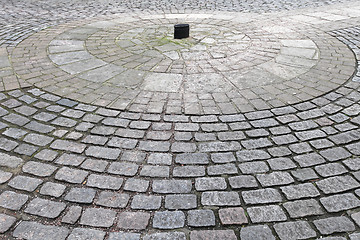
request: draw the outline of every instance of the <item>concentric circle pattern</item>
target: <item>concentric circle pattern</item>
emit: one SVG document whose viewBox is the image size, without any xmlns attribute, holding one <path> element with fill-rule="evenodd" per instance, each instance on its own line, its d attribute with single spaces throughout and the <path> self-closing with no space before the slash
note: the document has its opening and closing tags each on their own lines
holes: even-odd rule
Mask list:
<svg viewBox="0 0 360 240">
<path fill-rule="evenodd" d="M 202 7 L 202 2 L 182 1 L 193 9 L 184 9 L 169 1 L 175 9 L 165 10 L 158 6 L 159 1 L 138 3 L 142 6 L 152 5 L 145 12 L 117 8 L 93 19 L 85 15 L 102 12 L 97 3 L 89 2 L 76 17 L 63 16 L 54 2 L 54 14 L 59 20 L 39 22 L 36 29 L 18 29 L 9 25 L 0 32 L 0 55 L 0 79 L 3 87 L 0 97 L 0 239 L 58 240 L 141 240 L 253 240 L 257 239 L 282 240 L 300 239 L 357 240 L 360 236 L 360 76 L 358 69 L 360 24 L 360 3 L 314 2 L 308 6 L 322 6 L 310 9 L 304 2 L 301 9 L 279 0 L 270 8 L 261 5 L 250 14 L 235 10 L 244 8 L 232 1 L 232 12 L 221 3 Z M 190 23 L 190 39 L 173 39 L 174 24 Z M 39 3 L 27 3 L 28 13 L 21 13 L 32 25 L 31 14 L 41 19 L 42 11 L 32 11 Z M 12 20 L 13 1 L 5 10 Z M 109 3 L 104 3 L 103 9 L 111 9 Z M 125 0 L 121 6 L 131 3 Z M 261 3 L 254 1 L 251 6 Z"/>
</svg>

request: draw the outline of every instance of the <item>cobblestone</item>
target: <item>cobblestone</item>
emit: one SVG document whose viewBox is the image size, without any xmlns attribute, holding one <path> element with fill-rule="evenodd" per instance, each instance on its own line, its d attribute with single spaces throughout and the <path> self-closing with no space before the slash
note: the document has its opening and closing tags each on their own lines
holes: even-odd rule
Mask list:
<svg viewBox="0 0 360 240">
<path fill-rule="evenodd" d="M 91 1 L 22 1 L 21 9 L 17 2 L 5 0 L 0 3 L 0 143 L 0 182 L 2 186 L 0 205 L 7 220 L 0 224 L 5 239 L 161 239 L 357 239 L 360 171 L 358 159 L 359 151 L 359 52 L 359 3 L 350 0 L 252 1 L 142 1 L 132 0 L 99 2 Z M 190 39 L 173 39 L 172 25 L 185 21 L 191 25 Z"/>
</svg>

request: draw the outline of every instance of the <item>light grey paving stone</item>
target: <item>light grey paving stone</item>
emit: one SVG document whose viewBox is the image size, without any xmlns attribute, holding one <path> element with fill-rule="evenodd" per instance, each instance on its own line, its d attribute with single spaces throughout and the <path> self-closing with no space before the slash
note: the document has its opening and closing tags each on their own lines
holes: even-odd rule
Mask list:
<svg viewBox="0 0 360 240">
<path fill-rule="evenodd" d="M 65 199 L 67 201 L 78 203 L 92 203 L 93 200 L 95 196 L 96 192 L 94 189 L 90 188 L 71 188 L 71 190 L 66 194 Z"/>
<path fill-rule="evenodd" d="M 316 197 L 320 195 L 319 191 L 317 189 L 313 184 L 309 183 L 305 183 L 303 184 L 302 184 L 286 186 L 280 188 L 281 190 L 285 195 L 287 199 L 291 200 L 305 198 Z"/>
<path fill-rule="evenodd" d="M 268 166 L 265 162 L 261 161 L 251 161 L 253 162 L 249 162 L 241 163 L 238 165 L 240 169 L 243 174 L 264 173 L 265 173 L 269 171 L 269 167 Z"/>
<path fill-rule="evenodd" d="M 239 196 L 237 192 L 225 192 L 214 191 L 210 192 L 203 192 L 201 196 L 201 203 L 202 205 L 215 206 L 236 206 L 240 205 L 240 200 Z"/>
<path fill-rule="evenodd" d="M 153 219 L 153 226 L 154 228 L 163 229 L 174 229 L 183 227 L 185 223 L 185 215 L 183 212 L 179 211 L 165 211 L 161 212 L 155 212 Z"/>
<path fill-rule="evenodd" d="M 173 172 L 173 176 L 176 177 L 186 177 L 184 178 L 191 177 L 200 177 L 205 176 L 205 167 L 203 166 L 177 166 L 179 167 L 174 167 Z"/>
<path fill-rule="evenodd" d="M 307 167 L 318 165 L 326 162 L 324 158 L 318 154 L 316 153 L 309 153 L 307 154 L 299 155 L 294 157 L 294 159 L 302 168 Z"/>
<path fill-rule="evenodd" d="M 106 234 L 107 233 L 99 230 L 83 228 L 74 228 L 73 230 L 67 239 L 68 240 L 104 240 Z"/>
<path fill-rule="evenodd" d="M 170 148 L 170 144 L 169 142 L 157 141 L 140 141 L 139 145 L 139 149 L 144 151 L 153 152 L 168 152 Z"/>
<path fill-rule="evenodd" d="M 111 176 L 103 175 L 92 174 L 88 176 L 88 177 L 86 185 L 90 187 L 93 187 L 103 189 L 119 190 L 122 185 L 123 181 L 123 179 L 121 178 Z"/>
<path fill-rule="evenodd" d="M 257 184 L 256 178 L 250 175 L 243 175 L 239 176 L 229 177 L 229 183 L 232 189 L 241 189 L 254 188 L 258 187 L 258 182 Z"/>
<path fill-rule="evenodd" d="M 22 206 L 26 203 L 29 197 L 27 195 L 23 194 L 21 194 L 9 191 L 4 191 L 0 196 L 0 206 L 7 209 L 14 210 L 20 210 Z"/>
<path fill-rule="evenodd" d="M 80 219 L 80 224 L 95 227 L 105 227 L 107 228 L 112 226 L 114 222 L 116 216 L 116 212 L 112 210 L 108 209 L 98 208 L 86 208 Z"/>
<path fill-rule="evenodd" d="M 116 160 L 119 156 L 121 152 L 121 150 L 119 149 L 103 147 L 95 146 L 91 146 L 86 149 L 85 154 L 88 156 L 98 158 L 112 160 Z"/>
<path fill-rule="evenodd" d="M 351 217 L 359 227 L 360 225 L 360 212 L 355 212 L 357 213 L 353 213 L 352 212 Z"/>
<path fill-rule="evenodd" d="M 277 170 L 286 170 L 296 168 L 297 166 L 290 158 L 286 158 L 282 157 L 283 158 L 274 158 L 267 161 L 269 164 L 271 169 L 276 171 Z"/>
<path fill-rule="evenodd" d="M 169 166 L 160 166 L 147 165 L 143 166 L 140 172 L 140 176 L 151 177 L 158 177 L 165 178 L 169 177 L 170 173 L 170 169 Z"/>
<path fill-rule="evenodd" d="M 40 194 L 55 197 L 60 197 L 64 192 L 66 188 L 66 186 L 65 185 L 51 182 L 46 182 L 45 185 L 44 183 L 40 189 Z"/>
<path fill-rule="evenodd" d="M 234 207 L 236 208 L 225 208 L 219 209 L 219 216 L 220 220 L 223 225 L 240 225 L 248 223 L 248 220 L 245 214 L 245 212 L 243 208 L 239 207 Z"/>
<path fill-rule="evenodd" d="M 138 165 L 134 163 L 122 162 L 113 162 L 115 163 L 111 163 L 107 171 L 108 172 L 112 174 L 127 176 L 135 176 L 135 175 L 137 172 L 139 167 Z"/>
<path fill-rule="evenodd" d="M 31 240 L 46 240 L 50 239 L 57 240 L 65 240 L 69 233 L 70 232 L 68 228 L 62 227 L 53 226 L 45 225 L 35 222 L 27 221 L 22 221 L 15 229 L 13 233 L 13 235 L 15 238 Z"/>
<path fill-rule="evenodd" d="M 43 180 L 35 178 L 24 176 L 17 176 L 12 179 L 11 180 L 8 184 L 11 187 L 20 190 L 22 190 L 30 192 L 34 191 L 43 181 Z"/>
<path fill-rule="evenodd" d="M 328 234 L 347 232 L 351 232 L 355 230 L 355 226 L 352 222 L 351 220 L 344 216 L 339 216 L 341 217 L 332 217 L 316 220 L 314 220 L 314 224 L 321 234 L 330 235 Z"/>
<path fill-rule="evenodd" d="M 209 160 L 207 154 L 201 153 L 183 153 L 185 154 L 180 154 L 176 155 L 175 162 L 179 164 L 208 164 L 209 162 Z"/>
<path fill-rule="evenodd" d="M 19 145 L 19 144 L 14 141 L 6 139 L 7 138 L 0 138 L 0 149 L 4 150 L 8 152 L 12 150 Z"/>
<path fill-rule="evenodd" d="M 108 240 L 140 240 L 140 238 L 141 234 L 137 233 L 120 232 L 111 232 L 110 234 L 109 232 L 109 236 Z"/>
<path fill-rule="evenodd" d="M 211 153 L 211 158 L 212 162 L 217 163 L 224 163 L 235 162 L 236 160 L 236 159 L 233 153 L 213 153 L 212 155 Z"/>
<path fill-rule="evenodd" d="M 266 225 L 258 225 L 254 226 L 242 227 L 240 231 L 240 238 L 243 240 L 275 240 L 275 238 L 270 228 Z"/>
<path fill-rule="evenodd" d="M 61 222 L 65 223 L 72 224 L 76 223 L 80 217 L 82 212 L 82 207 L 78 206 L 70 206 L 68 209 L 67 213 L 64 215 L 61 221 Z"/>
<path fill-rule="evenodd" d="M 88 170 L 90 170 L 96 172 L 104 172 L 108 164 L 108 162 L 104 160 L 92 159 L 87 159 L 81 164 L 81 168 Z"/>
<path fill-rule="evenodd" d="M 271 188 L 267 188 L 263 189 L 254 190 L 246 191 L 242 191 L 242 195 L 243 199 L 246 204 L 258 204 L 271 203 L 282 202 L 282 197 L 279 191 L 275 189 Z"/>
<path fill-rule="evenodd" d="M 74 154 L 63 153 L 60 157 L 55 160 L 55 163 L 63 165 L 72 166 L 79 166 L 85 159 L 85 157 L 80 155 Z"/>
<path fill-rule="evenodd" d="M 61 167 L 63 168 L 59 169 L 55 175 L 55 179 L 61 181 L 63 181 L 71 183 L 77 183 L 79 184 L 83 182 L 89 173 L 86 171 L 74 169 L 66 167 Z"/>
<path fill-rule="evenodd" d="M 203 178 L 196 178 L 195 183 L 195 189 L 198 191 L 221 190 L 225 190 L 227 188 L 227 184 L 225 180 L 225 178 L 217 177 L 205 177 Z"/>
<path fill-rule="evenodd" d="M 360 238 L 360 233 L 353 233 L 349 235 L 350 240 L 359 240 Z M 341 238 L 340 240 L 342 240 Z"/>
<path fill-rule="evenodd" d="M 316 237 L 316 233 L 307 222 L 303 221 L 295 221 L 297 222 L 292 222 L 280 223 L 274 224 L 274 228 L 281 240 L 289 240 L 306 239 Z"/>
<path fill-rule="evenodd" d="M 346 176 L 338 176 L 327 178 L 323 180 L 316 182 L 316 184 L 320 190 L 324 192 L 325 194 L 338 193 L 346 191 L 352 189 L 358 188 L 360 185 L 355 179 L 348 175 L 344 175 Z"/>
<path fill-rule="evenodd" d="M 120 193 L 103 191 L 98 195 L 97 201 L 96 199 L 95 204 L 97 205 L 114 208 L 125 208 L 127 205 L 129 201 L 130 197 L 129 195 L 124 193 Z"/>
<path fill-rule="evenodd" d="M 251 220 L 253 223 L 272 222 L 286 221 L 288 219 L 287 218 L 284 212 L 279 205 L 267 205 L 265 206 L 253 207 L 247 208 L 247 211 Z"/>
<path fill-rule="evenodd" d="M 263 187 L 273 186 L 286 185 L 290 184 L 294 182 L 294 180 L 289 173 L 280 171 L 276 171 L 278 172 L 274 172 L 267 174 L 257 174 L 256 176 L 258 180 Z"/>
<path fill-rule="evenodd" d="M 36 121 L 31 121 L 31 122 L 25 125 L 24 127 L 30 130 L 41 133 L 45 134 L 48 133 L 53 132 L 51 131 L 55 130 L 55 127 L 50 126 L 45 124 L 40 123 Z M 53 146 L 58 147 L 60 147 L 61 146 L 60 142 Z"/>
<path fill-rule="evenodd" d="M 291 171 L 291 174 L 299 181 L 303 182 L 309 180 L 318 178 L 318 176 L 312 168 L 302 168 L 300 169 L 296 169 L 298 170 Z"/>
<path fill-rule="evenodd" d="M 192 184 L 190 180 L 154 180 L 152 186 L 153 192 L 158 193 L 189 193 L 192 189 Z"/>
<path fill-rule="evenodd" d="M 327 163 L 329 164 L 320 165 L 315 167 L 316 172 L 321 176 L 324 177 L 328 177 L 333 176 L 340 175 L 347 172 L 346 168 L 342 165 L 339 163 Z"/>
<path fill-rule="evenodd" d="M 225 175 L 229 175 L 238 174 L 238 170 L 235 164 L 231 163 L 227 163 L 225 164 L 219 164 L 211 165 L 207 167 L 207 171 L 208 175 L 213 176 Z"/>
<path fill-rule="evenodd" d="M 157 165 L 171 165 L 172 163 L 172 155 L 168 153 L 152 153 L 148 156 L 147 163 Z"/>
<path fill-rule="evenodd" d="M 355 208 L 360 206 L 360 201 L 354 194 L 350 193 L 345 193 L 347 194 L 338 194 L 326 197 L 320 198 L 321 203 L 325 208 L 328 212 L 338 212 Z"/>
<path fill-rule="evenodd" d="M 40 216 L 48 218 L 54 218 L 58 217 L 65 208 L 66 204 L 61 202 L 57 202 L 39 198 L 34 198 L 28 205 L 25 209 L 24 212 L 34 215 Z"/>
<path fill-rule="evenodd" d="M 47 136 L 42 135 L 34 133 L 29 133 L 31 134 L 26 135 L 24 139 L 24 141 L 38 146 L 45 146 L 52 142 L 54 138 Z"/>
<path fill-rule="evenodd" d="M 159 209 L 161 205 L 162 198 L 161 196 L 143 195 L 135 195 L 132 200 L 131 207 L 133 209 L 153 210 Z"/>
<path fill-rule="evenodd" d="M 325 213 L 322 209 L 322 208 L 318 202 L 314 199 L 307 199 L 305 200 L 300 200 L 289 202 L 284 203 L 283 205 L 286 210 L 289 214 L 291 218 L 296 218 L 310 216 L 317 215 L 321 215 Z"/>
<path fill-rule="evenodd" d="M 200 153 L 201 152 L 205 153 L 210 152 L 222 152 L 237 151 L 241 149 L 241 147 L 239 143 L 234 141 L 229 141 L 231 142 L 213 142 L 199 143 L 198 148 Z"/>
<path fill-rule="evenodd" d="M 360 158 L 350 158 L 348 159 L 343 161 L 343 162 L 350 170 L 354 170 L 355 171 L 360 170 Z"/>
<path fill-rule="evenodd" d="M 23 164 L 23 169 L 22 167 L 23 172 L 31 174 L 36 176 L 43 177 L 48 177 L 52 175 L 53 173 L 53 172 L 58 168 L 49 164 L 46 164 L 33 161 L 28 161 L 24 166 Z"/>
<path fill-rule="evenodd" d="M 73 141 L 65 140 L 55 140 L 50 146 L 50 148 L 58 150 L 68 151 L 80 154 L 85 150 L 86 146 L 85 144 L 78 143 Z"/>
<path fill-rule="evenodd" d="M 148 190 L 149 186 L 149 181 L 147 180 L 131 178 L 127 179 L 124 186 L 124 190 L 128 191 L 137 192 L 145 192 Z"/>
<path fill-rule="evenodd" d="M 121 229 L 137 230 L 141 230 L 146 229 L 149 223 L 150 217 L 150 213 L 142 212 L 123 212 L 118 215 L 118 221 L 117 226 Z"/>
<path fill-rule="evenodd" d="M 176 232 L 172 231 L 174 232 L 166 232 L 156 233 L 146 234 L 143 238 L 143 240 L 164 240 L 168 239 L 177 240 L 186 240 L 186 236 L 185 233 L 181 232 Z"/>
<path fill-rule="evenodd" d="M 215 226 L 215 216 L 212 210 L 189 210 L 187 214 L 187 220 L 188 226 L 195 227 L 202 227 Z"/>
<path fill-rule="evenodd" d="M 16 128 L 7 128 L 2 134 L 15 139 L 19 139 L 21 138 L 29 132 Z"/>
<path fill-rule="evenodd" d="M 139 151 L 124 151 L 121 157 L 121 161 L 122 161 L 134 162 L 141 163 L 145 162 L 146 154 L 146 153 Z"/>
<path fill-rule="evenodd" d="M 223 239 L 232 240 L 236 240 L 237 238 L 233 230 L 200 230 L 196 231 L 191 231 L 190 236 L 190 240 L 200 240 L 204 239 L 211 240 Z"/>
<path fill-rule="evenodd" d="M 16 219 L 15 217 L 0 213 L 0 233 L 4 233 L 10 229 L 16 221 Z"/>
<path fill-rule="evenodd" d="M 266 151 L 262 150 L 243 150 L 236 152 L 236 156 L 239 162 L 246 162 L 256 160 L 260 160 L 269 159 L 270 157 L 270 156 Z"/>
<path fill-rule="evenodd" d="M 10 180 L 10 179 L 13 175 L 12 173 L 0 170 L 0 184 L 4 184 L 5 183 L 9 180 Z"/>
<path fill-rule="evenodd" d="M 173 195 L 167 195 L 165 199 L 165 208 L 168 209 L 172 210 L 185 209 L 193 209 L 197 207 L 197 199 L 196 195 L 192 194 L 177 194 Z"/>
<path fill-rule="evenodd" d="M 171 152 L 176 153 L 191 153 L 195 152 L 197 148 L 195 143 L 183 142 L 173 142 L 171 146 Z"/>
</svg>

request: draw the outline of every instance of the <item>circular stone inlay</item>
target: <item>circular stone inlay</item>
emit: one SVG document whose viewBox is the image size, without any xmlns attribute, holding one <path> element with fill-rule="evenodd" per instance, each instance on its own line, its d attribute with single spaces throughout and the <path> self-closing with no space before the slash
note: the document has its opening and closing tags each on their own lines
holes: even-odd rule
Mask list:
<svg viewBox="0 0 360 240">
<path fill-rule="evenodd" d="M 19 76 L 31 83 L 53 93 L 83 102 L 124 110 L 139 112 L 189 114 L 221 114 L 251 111 L 283 106 L 311 99 L 337 88 L 352 75 L 339 73 L 338 68 L 349 68 L 338 63 L 336 49 L 327 49 L 329 43 L 340 47 L 343 58 L 355 60 L 350 50 L 336 39 L 318 29 L 309 30 L 309 26 L 269 17 L 269 21 L 258 21 L 254 18 L 241 23 L 238 14 L 233 13 L 228 16 L 212 14 L 177 14 L 122 17 L 71 26 L 63 24 L 57 28 L 42 31 L 23 42 L 15 50 L 23 51 L 22 47 L 38 58 L 14 58 L 16 72 L 16 61 L 31 61 L 30 69 L 51 68 L 62 73 L 32 78 L 24 76 L 22 67 L 19 67 Z M 173 39 L 173 25 L 180 22 L 190 23 L 190 39 Z M 38 40 L 50 35 L 54 37 L 44 47 L 37 44 Z"/>
</svg>

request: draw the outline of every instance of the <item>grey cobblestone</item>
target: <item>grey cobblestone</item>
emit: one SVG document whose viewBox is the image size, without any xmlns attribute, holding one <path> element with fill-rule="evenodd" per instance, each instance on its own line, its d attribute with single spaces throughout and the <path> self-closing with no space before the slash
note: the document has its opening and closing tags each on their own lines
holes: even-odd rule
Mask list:
<svg viewBox="0 0 360 240">
<path fill-rule="evenodd" d="M 355 230 L 355 226 L 351 221 L 351 220 L 344 216 L 340 216 L 342 217 L 331 217 L 318 220 L 314 220 L 314 224 L 321 234 L 325 234 L 328 235 L 333 233 L 350 232 Z"/>
<path fill-rule="evenodd" d="M 20 190 L 22 190 L 30 192 L 34 191 L 43 181 L 43 180 L 36 178 L 29 177 L 25 176 L 17 176 L 12 179 L 11 180 L 8 184 L 11 187 Z"/>
<path fill-rule="evenodd" d="M 13 233 L 13 236 L 17 238 L 27 239 L 36 240 L 34 239 L 43 240 L 50 239 L 59 240 L 63 240 L 67 237 L 69 233 L 69 229 L 64 227 L 60 227 L 45 225 L 35 222 L 27 221 L 23 221 L 18 225 Z"/>
<path fill-rule="evenodd" d="M 10 191 L 4 191 L 0 196 L 0 206 L 7 209 L 14 210 L 20 210 L 23 205 L 27 202 L 28 198 L 28 196 L 24 194 L 20 194 Z"/>
<path fill-rule="evenodd" d="M 5 233 L 5 238 L 34 239 L 141 239 L 259 239 L 278 239 L 340 238 L 357 239 L 356 229 L 360 174 L 357 157 L 359 153 L 359 73 L 355 70 L 359 58 L 357 18 L 358 3 L 347 0 L 328 1 L 306 0 L 291 2 L 285 0 L 269 1 L 185 1 L 127 1 L 99 3 L 75 1 L 71 3 L 48 0 L 37 2 L 22 2 L 21 9 L 14 1 L 4 0 L 0 5 L 0 83 L 1 150 L 9 154 L 0 154 L 2 192 L 0 196 L 0 205 L 9 216 L 13 210 L 24 219 Z M 141 41 L 151 45 L 151 31 L 141 32 L 158 26 L 171 27 L 183 14 L 190 20 L 192 39 L 211 31 L 211 35 L 186 47 L 179 43 L 189 43 L 189 39 L 179 40 L 167 39 L 155 52 L 167 59 L 160 62 L 145 61 Z M 156 225 L 157 215 L 168 209 L 167 218 L 182 212 L 181 224 L 173 225 L 163 219 L 160 225 Z M 68 211 L 62 210 L 59 219 L 48 221 L 58 211 L 46 211 L 55 202 L 65 204 Z M 42 197 L 45 211 L 23 214 Z M 232 56 L 201 56 L 231 47 Z M 100 66 L 93 60 L 72 61 L 82 52 L 106 65 Z M 77 228 L 82 210 L 92 218 L 79 221 L 85 228 Z M 135 35 L 132 40 L 135 47 L 122 47 L 123 41 Z M 171 46 L 178 47 L 170 55 L 161 49 Z M 181 58 L 192 57 L 184 62 L 168 58 L 176 54 Z M 112 190 L 104 191 L 81 187 L 81 185 Z M 166 229 L 181 228 L 179 232 L 162 232 Z M 33 189 L 34 178 L 29 176 L 42 177 Z M 228 34 L 235 37 L 237 45 L 231 44 Z M 127 59 L 119 58 L 125 53 L 130 55 Z M 147 72 L 144 79 L 136 74 Z M 309 51 L 312 59 L 303 58 Z M 184 184 L 163 184 L 170 181 Z M 177 82 L 175 75 L 185 79 Z M 72 62 L 65 65 L 57 60 Z M 298 64 L 310 64 L 308 68 Z M 243 206 L 231 208 L 225 206 Z"/>
<path fill-rule="evenodd" d="M 56 202 L 44 199 L 38 198 L 34 198 L 28 205 L 25 209 L 24 212 L 34 215 L 36 215 L 48 218 L 55 218 L 59 216 L 61 212 L 65 209 L 66 205 L 65 203 L 60 202 Z"/>
<path fill-rule="evenodd" d="M 196 227 L 203 227 L 214 226 L 215 224 L 215 216 L 212 210 L 190 210 L 189 212 L 188 210 L 187 222 L 189 226 Z"/>
<path fill-rule="evenodd" d="M 165 229 L 174 229 L 183 227 L 185 222 L 185 215 L 183 212 L 179 211 L 172 211 L 174 212 L 168 211 L 164 211 L 162 212 L 155 212 L 153 220 L 153 226 L 154 228 Z"/>
<path fill-rule="evenodd" d="M 268 206 L 252 207 L 248 208 L 247 211 L 252 222 L 254 223 L 271 222 L 285 221 L 288 219 L 287 218 L 284 212 L 281 208 L 280 206 L 274 205 L 266 205 Z"/>
<path fill-rule="evenodd" d="M 299 200 L 291 202 L 287 202 L 283 204 L 283 205 L 286 210 L 290 215 L 291 218 L 296 218 L 309 216 L 316 215 L 320 215 L 324 214 L 324 212 L 321 207 L 319 203 L 314 199 L 311 199 L 307 200 Z"/>
<path fill-rule="evenodd" d="M 80 224 L 85 225 L 96 227 L 111 227 L 113 224 L 115 219 L 116 213 L 117 212 L 108 209 L 96 208 L 89 208 L 85 210 L 80 219 Z"/>
</svg>

